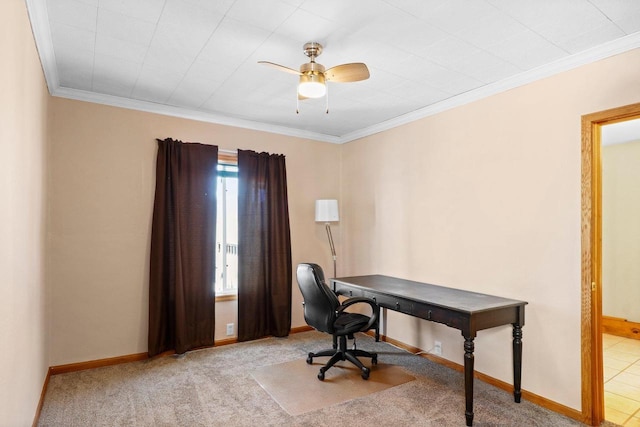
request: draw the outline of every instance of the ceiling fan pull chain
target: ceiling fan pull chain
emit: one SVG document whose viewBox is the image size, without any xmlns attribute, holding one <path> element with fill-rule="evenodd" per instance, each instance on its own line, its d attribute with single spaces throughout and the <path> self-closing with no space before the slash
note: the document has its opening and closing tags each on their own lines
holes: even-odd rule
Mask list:
<svg viewBox="0 0 640 427">
<path fill-rule="evenodd" d="M 299 97 L 297 93 L 297 90 L 296 92 L 296 114 L 299 114 Z"/>
<path fill-rule="evenodd" d="M 326 114 L 329 114 L 329 85 L 326 85 Z"/>
</svg>

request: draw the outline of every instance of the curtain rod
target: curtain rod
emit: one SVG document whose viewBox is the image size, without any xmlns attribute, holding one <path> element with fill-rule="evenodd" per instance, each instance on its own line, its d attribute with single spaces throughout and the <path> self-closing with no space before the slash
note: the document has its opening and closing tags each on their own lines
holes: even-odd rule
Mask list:
<svg viewBox="0 0 640 427">
<path fill-rule="evenodd" d="M 224 149 L 218 148 L 218 152 L 221 153 L 233 155 L 237 155 L 238 154 L 238 150 L 236 149 Z M 163 141 L 162 139 L 158 138 L 154 139 L 157 141 Z M 172 138 L 168 138 L 166 139 L 172 140 Z"/>
</svg>

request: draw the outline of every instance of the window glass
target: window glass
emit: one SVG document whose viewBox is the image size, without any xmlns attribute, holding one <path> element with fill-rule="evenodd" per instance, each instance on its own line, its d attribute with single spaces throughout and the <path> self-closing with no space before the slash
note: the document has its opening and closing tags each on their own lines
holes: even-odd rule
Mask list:
<svg viewBox="0 0 640 427">
<path fill-rule="evenodd" d="M 216 295 L 233 294 L 237 292 L 238 263 L 238 215 L 237 211 L 238 189 L 238 166 L 221 163 L 218 165 L 217 198 L 216 256 L 216 272 L 215 291 Z"/>
</svg>

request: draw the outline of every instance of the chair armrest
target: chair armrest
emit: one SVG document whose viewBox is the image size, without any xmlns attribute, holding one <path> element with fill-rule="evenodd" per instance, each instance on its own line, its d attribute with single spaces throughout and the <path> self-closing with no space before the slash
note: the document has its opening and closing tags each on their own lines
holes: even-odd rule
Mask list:
<svg viewBox="0 0 640 427">
<path fill-rule="evenodd" d="M 360 303 L 364 303 L 370 305 L 372 309 L 372 313 L 370 319 L 365 328 L 362 329 L 362 331 L 366 331 L 372 328 L 373 325 L 377 323 L 379 316 L 379 305 L 373 300 L 369 298 L 361 297 L 354 297 L 343 301 L 336 311 L 336 315 L 338 315 L 344 311 L 347 308 L 352 305 Z"/>
</svg>

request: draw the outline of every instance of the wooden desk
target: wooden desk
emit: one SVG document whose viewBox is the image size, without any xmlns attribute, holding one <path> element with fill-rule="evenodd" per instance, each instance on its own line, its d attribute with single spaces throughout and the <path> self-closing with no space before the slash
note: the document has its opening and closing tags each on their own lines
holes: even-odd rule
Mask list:
<svg viewBox="0 0 640 427">
<path fill-rule="evenodd" d="M 464 338 L 464 375 L 465 379 L 466 425 L 471 427 L 473 420 L 473 399 L 474 341 L 477 331 L 508 324 L 513 325 L 513 354 L 514 400 L 519 403 L 521 398 L 522 329 L 526 302 L 483 294 L 379 275 L 369 275 L 331 279 L 331 285 L 335 293 L 348 296 L 363 296 L 373 299 L 382 307 L 431 321 L 441 323 L 460 330 Z"/>
</svg>

